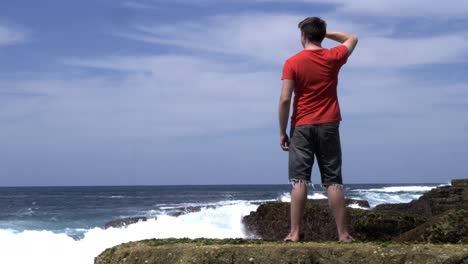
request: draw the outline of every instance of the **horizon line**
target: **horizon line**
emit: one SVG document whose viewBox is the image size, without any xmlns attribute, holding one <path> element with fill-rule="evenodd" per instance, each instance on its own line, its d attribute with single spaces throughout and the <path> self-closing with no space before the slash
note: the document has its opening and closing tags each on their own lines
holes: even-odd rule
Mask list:
<svg viewBox="0 0 468 264">
<path fill-rule="evenodd" d="M 14 185 L 0 186 L 0 188 L 38 188 L 63 187 L 67 188 L 72 187 L 167 187 L 190 186 L 260 186 L 283 185 L 290 185 L 290 183 L 281 183 L 263 184 L 256 183 L 248 184 L 241 183 L 237 184 L 148 184 L 126 185 Z M 451 184 L 451 181 L 446 183 L 438 182 L 409 182 L 407 183 L 403 182 L 399 182 L 375 183 L 351 183 L 343 184 L 344 186 L 349 185 L 376 185 L 374 184 L 383 185 L 388 185 L 401 184 L 408 185 L 415 184 L 422 185 L 420 184 L 432 185 Z M 315 183 L 314 185 L 321 185 L 321 183 Z"/>
</svg>

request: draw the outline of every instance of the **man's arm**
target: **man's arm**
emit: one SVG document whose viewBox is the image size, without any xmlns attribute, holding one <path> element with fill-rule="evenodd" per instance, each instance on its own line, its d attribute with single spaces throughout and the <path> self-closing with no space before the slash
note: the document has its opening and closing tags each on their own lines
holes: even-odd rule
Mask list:
<svg viewBox="0 0 468 264">
<path fill-rule="evenodd" d="M 338 42 L 341 43 L 347 47 L 349 55 L 350 56 L 357 44 L 358 40 L 357 36 L 348 33 L 342 32 L 326 32 L 326 37 L 330 39 Z"/>
<path fill-rule="evenodd" d="M 279 105 L 279 113 L 280 135 L 280 146 L 284 151 L 288 151 L 289 139 L 286 132 L 289 116 L 291 100 L 294 89 L 294 80 L 290 80 L 284 79 L 282 84 L 282 88 Z"/>
</svg>

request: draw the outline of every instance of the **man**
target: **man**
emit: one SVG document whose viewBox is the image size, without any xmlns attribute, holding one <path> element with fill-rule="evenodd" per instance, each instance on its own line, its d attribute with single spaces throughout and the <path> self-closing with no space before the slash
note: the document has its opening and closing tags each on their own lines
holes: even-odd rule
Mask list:
<svg viewBox="0 0 468 264">
<path fill-rule="evenodd" d="M 291 229 L 285 240 L 298 241 L 302 215 L 307 196 L 307 187 L 311 182 L 311 174 L 315 155 L 319 166 L 323 186 L 327 189 L 329 203 L 335 217 L 339 241 L 352 241 L 353 239 L 348 232 L 346 221 L 346 214 L 344 197 L 342 189 L 341 161 L 341 149 L 339 133 L 339 125 L 341 117 L 337 95 L 338 73 L 353 51 L 358 41 L 356 36 L 341 32 L 326 32 L 326 22 L 317 17 L 309 17 L 300 22 L 298 26 L 301 31 L 301 42 L 304 49 L 287 60 L 284 65 L 282 78 L 283 82 L 279 106 L 280 138 L 280 146 L 285 151 L 289 151 L 289 179 L 292 184 L 291 199 Z M 286 130 L 288 121 L 292 92 L 295 94 L 291 122 L 291 141 L 287 135 Z M 340 43 L 337 47 L 330 49 L 322 48 L 321 44 L 325 37 Z"/>
</svg>

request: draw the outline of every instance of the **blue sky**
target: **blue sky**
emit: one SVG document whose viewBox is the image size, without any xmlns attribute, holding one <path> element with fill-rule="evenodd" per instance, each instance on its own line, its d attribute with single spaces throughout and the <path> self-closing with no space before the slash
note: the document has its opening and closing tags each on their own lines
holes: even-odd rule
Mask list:
<svg viewBox="0 0 468 264">
<path fill-rule="evenodd" d="M 297 22 L 308 16 L 320 16 L 327 21 L 329 30 L 347 31 L 359 36 L 360 44 L 340 74 L 339 95 L 343 118 L 341 129 L 345 183 L 394 183 L 443 182 L 468 176 L 468 44 L 468 2 L 460 0 L 438 2 L 381 0 L 224 1 L 202 0 L 153 1 L 149 0 L 7 1 L 0 2 L 0 186 L 39 185 L 235 184 L 287 183 L 287 154 L 281 151 L 278 142 L 277 105 L 280 89 L 280 76 L 283 61 L 301 49 Z M 319 173 L 315 166 L 312 181 L 319 183 Z M 325 47 L 331 47 L 336 44 L 326 40 Z"/>
</svg>

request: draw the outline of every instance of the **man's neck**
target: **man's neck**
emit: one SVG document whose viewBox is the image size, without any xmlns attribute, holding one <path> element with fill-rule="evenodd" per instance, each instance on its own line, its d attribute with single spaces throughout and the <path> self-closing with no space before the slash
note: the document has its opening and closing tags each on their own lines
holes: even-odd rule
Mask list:
<svg viewBox="0 0 468 264">
<path fill-rule="evenodd" d="M 304 47 L 305 50 L 311 50 L 322 49 L 321 43 L 311 42 L 307 42 Z"/>
</svg>

